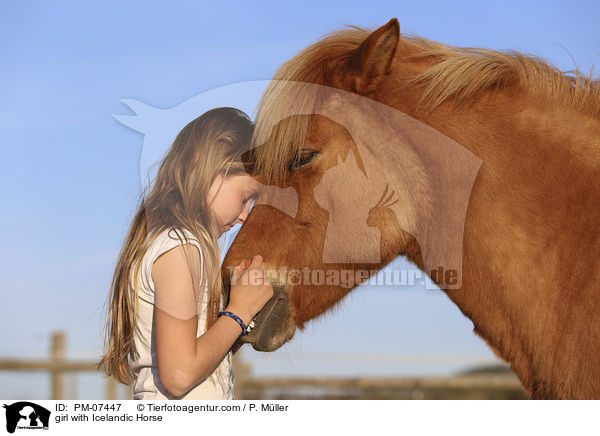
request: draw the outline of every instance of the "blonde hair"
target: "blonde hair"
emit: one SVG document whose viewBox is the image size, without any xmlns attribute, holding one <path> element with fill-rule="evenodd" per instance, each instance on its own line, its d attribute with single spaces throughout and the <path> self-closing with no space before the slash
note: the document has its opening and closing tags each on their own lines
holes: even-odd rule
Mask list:
<svg viewBox="0 0 600 436">
<path fill-rule="evenodd" d="M 137 295 L 139 287 L 142 258 L 159 233 L 168 229 L 189 230 L 202 247 L 203 265 L 200 289 L 208 285 L 206 331 L 215 323 L 223 296 L 223 289 L 220 272 L 221 256 L 217 238 L 219 231 L 217 222 L 207 202 L 209 189 L 219 174 L 225 176 L 245 171 L 241 155 L 249 149 L 254 126 L 249 117 L 243 112 L 234 108 L 216 108 L 205 113 L 188 124 L 180 131 L 161 163 L 153 187 L 143 194 L 119 255 L 111 283 L 104 337 L 103 356 L 97 367 L 102 367 L 107 376 L 111 376 L 125 384 L 133 384 L 134 378 L 128 358 L 135 358 L 134 335 L 136 321 Z"/>
<path fill-rule="evenodd" d="M 432 111 L 450 98 L 458 105 L 474 100 L 486 90 L 519 84 L 532 95 L 574 108 L 596 118 L 600 117 L 600 81 L 592 79 L 592 73 L 585 77 L 578 69 L 571 73 L 564 73 L 542 59 L 512 51 L 498 51 L 486 49 L 454 47 L 420 37 L 403 34 L 399 40 L 397 56 L 401 61 L 425 59 L 430 60 L 431 64 L 415 75 L 399 83 L 402 87 L 427 86 L 418 105 L 422 111 Z M 314 116 L 296 117 L 294 122 L 277 125 L 281 114 L 286 112 L 288 107 L 295 108 L 296 113 L 315 114 L 320 103 L 320 88 L 311 84 L 345 88 L 337 81 L 343 75 L 334 68 L 350 56 L 373 31 L 352 25 L 347 28 L 333 32 L 301 51 L 279 68 L 263 94 L 259 103 L 256 119 L 256 130 L 253 140 L 256 145 L 252 152 L 255 162 L 255 173 L 267 184 L 278 184 L 285 174 L 289 159 L 302 148 Z M 268 140 L 274 146 L 261 147 Z"/>
</svg>

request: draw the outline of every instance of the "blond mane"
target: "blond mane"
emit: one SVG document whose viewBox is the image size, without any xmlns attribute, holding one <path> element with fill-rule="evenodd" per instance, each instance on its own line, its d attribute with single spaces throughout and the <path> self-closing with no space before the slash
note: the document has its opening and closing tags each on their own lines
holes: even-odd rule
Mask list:
<svg viewBox="0 0 600 436">
<path fill-rule="evenodd" d="M 573 72 L 562 72 L 541 58 L 512 51 L 498 51 L 489 49 L 453 47 L 417 36 L 401 35 L 397 56 L 407 59 L 429 59 L 432 64 L 404 83 L 404 86 L 425 85 L 425 90 L 419 103 L 421 110 L 432 111 L 449 99 L 459 106 L 475 100 L 486 90 L 518 85 L 534 97 L 547 99 L 554 104 L 572 108 L 595 118 L 600 117 L 600 81 L 592 79 L 592 73 L 586 77 L 577 70 Z M 282 109 L 291 105 L 300 108 L 300 113 L 313 114 L 319 103 L 316 87 L 289 87 L 285 81 L 292 81 L 328 85 L 328 67 L 335 64 L 332 60 L 343 60 L 364 41 L 372 31 L 352 25 L 348 28 L 331 33 L 305 49 L 281 66 L 259 102 L 253 147 L 264 144 L 269 137 L 273 146 L 256 148 L 254 155 L 255 171 L 269 183 L 276 183 L 283 177 L 289 161 L 302 146 L 310 125 L 310 118 L 302 118 L 301 122 L 285 125 L 272 132 L 271 127 Z"/>
</svg>

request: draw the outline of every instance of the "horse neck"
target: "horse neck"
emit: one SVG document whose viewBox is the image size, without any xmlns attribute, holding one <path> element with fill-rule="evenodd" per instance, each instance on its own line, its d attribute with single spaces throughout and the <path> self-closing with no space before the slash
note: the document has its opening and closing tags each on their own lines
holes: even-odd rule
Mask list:
<svg viewBox="0 0 600 436">
<path fill-rule="evenodd" d="M 468 108 L 455 109 L 449 101 L 426 117 L 414 109 L 418 96 L 418 89 L 396 101 L 383 101 L 430 125 L 459 143 L 483 160 L 468 205 L 464 237 L 462 289 L 446 291 L 448 295 L 473 322 L 476 330 L 499 356 L 509 362 L 532 396 L 554 397 L 586 395 L 579 385 L 590 375 L 585 352 L 598 354 L 598 345 L 583 343 L 589 336 L 576 334 L 585 330 L 581 323 L 595 320 L 594 330 L 598 332 L 598 319 L 593 314 L 600 303 L 597 288 L 590 287 L 588 268 L 598 271 L 598 266 L 581 259 L 595 259 L 600 248 L 597 236 L 588 242 L 583 253 L 577 252 L 574 243 L 589 231 L 590 222 L 578 223 L 575 209 L 590 214 L 600 202 L 600 190 L 597 185 L 600 174 L 600 122 L 568 108 L 555 107 L 523 96 L 517 88 L 494 94 L 490 93 Z M 580 307 L 577 316 L 568 312 L 569 303 L 565 298 L 577 291 L 582 301 L 590 301 L 587 307 Z M 583 280 L 570 278 L 566 283 L 564 269 L 581 270 Z M 600 389 L 596 380 L 589 389 Z M 433 246 L 444 246 L 443 240 Z M 569 264 L 577 259 L 581 264 Z"/>
</svg>

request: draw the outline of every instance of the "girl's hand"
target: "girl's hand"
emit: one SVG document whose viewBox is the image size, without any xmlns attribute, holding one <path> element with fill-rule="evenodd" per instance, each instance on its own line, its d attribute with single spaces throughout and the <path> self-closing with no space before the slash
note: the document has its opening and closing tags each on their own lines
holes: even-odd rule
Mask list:
<svg viewBox="0 0 600 436">
<path fill-rule="evenodd" d="M 269 301 L 273 295 L 274 291 L 267 274 L 266 266 L 263 262 L 262 256 L 258 255 L 253 257 L 252 262 L 244 261 L 234 268 L 231 280 L 229 304 L 227 310 L 237 314 L 247 326 L 252 319 L 264 306 Z"/>
<path fill-rule="evenodd" d="M 240 265 L 241 269 L 246 269 L 250 266 L 251 262 L 252 261 L 245 260 L 243 261 L 242 261 Z"/>
</svg>

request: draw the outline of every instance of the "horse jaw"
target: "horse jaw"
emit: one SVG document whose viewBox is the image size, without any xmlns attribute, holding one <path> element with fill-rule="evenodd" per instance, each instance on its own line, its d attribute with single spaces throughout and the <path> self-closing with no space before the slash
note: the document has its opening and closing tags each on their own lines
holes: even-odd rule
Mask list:
<svg viewBox="0 0 600 436">
<path fill-rule="evenodd" d="M 239 339 L 244 343 L 250 343 L 256 351 L 274 351 L 280 347 L 286 342 L 292 339 L 296 330 L 296 325 L 292 313 L 292 307 L 288 292 L 285 286 L 274 286 L 274 295 L 254 318 L 253 320 L 256 327 L 251 329 L 249 333 Z"/>
</svg>

